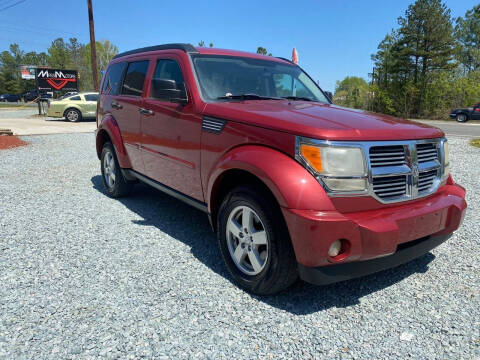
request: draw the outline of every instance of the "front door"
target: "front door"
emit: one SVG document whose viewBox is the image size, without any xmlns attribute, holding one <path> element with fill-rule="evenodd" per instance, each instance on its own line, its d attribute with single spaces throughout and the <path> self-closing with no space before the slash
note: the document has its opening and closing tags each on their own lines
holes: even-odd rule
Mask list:
<svg viewBox="0 0 480 360">
<path fill-rule="evenodd" d="M 475 106 L 474 108 L 471 116 L 472 120 L 480 120 L 480 103 L 476 105 Z"/>
<path fill-rule="evenodd" d="M 203 201 L 203 195 L 200 176 L 200 152 L 201 118 L 194 115 L 193 104 L 191 100 L 186 104 L 173 103 L 167 93 L 155 92 L 152 85 L 156 79 L 167 80 L 174 80 L 178 84 L 184 87 L 184 78 L 178 61 L 174 58 L 163 58 L 157 60 L 148 96 L 144 100 L 142 122 L 142 151 L 146 175 L 155 180 L 200 201 Z"/>
</svg>

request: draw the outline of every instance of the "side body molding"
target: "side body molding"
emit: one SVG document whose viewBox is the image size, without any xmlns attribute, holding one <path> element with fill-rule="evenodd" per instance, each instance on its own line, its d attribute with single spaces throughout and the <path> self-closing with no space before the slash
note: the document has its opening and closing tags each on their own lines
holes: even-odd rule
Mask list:
<svg viewBox="0 0 480 360">
<path fill-rule="evenodd" d="M 230 170 L 244 170 L 256 176 L 267 186 L 274 195 L 281 207 L 293 209 L 303 209 L 324 211 L 335 210 L 334 206 L 322 187 L 314 177 L 301 165 L 292 158 L 281 152 L 268 147 L 253 145 L 247 145 L 234 148 L 222 156 L 210 172 L 205 199 L 211 200 L 215 193 L 216 187 L 223 175 Z M 210 212 L 213 201 L 208 201 Z"/>
<path fill-rule="evenodd" d="M 120 130 L 116 121 L 111 115 L 106 115 L 102 120 L 97 130 L 96 135 L 96 143 L 97 155 L 100 160 L 102 148 L 106 138 L 104 134 L 107 134 L 113 144 L 115 148 L 119 163 L 122 168 L 132 168 L 131 163 L 126 151 L 120 131 Z"/>
</svg>

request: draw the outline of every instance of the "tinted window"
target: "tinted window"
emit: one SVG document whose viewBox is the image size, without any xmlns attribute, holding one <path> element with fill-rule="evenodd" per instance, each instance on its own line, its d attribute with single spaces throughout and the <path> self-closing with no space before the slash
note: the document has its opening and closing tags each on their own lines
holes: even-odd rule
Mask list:
<svg viewBox="0 0 480 360">
<path fill-rule="evenodd" d="M 329 102 L 320 89 L 299 67 L 275 61 L 260 59 L 211 55 L 193 55 L 193 62 L 203 97 L 209 100 L 219 100 L 224 101 L 223 97 L 229 95 L 254 94 L 269 97 L 305 97 L 314 101 L 325 103 Z"/>
<path fill-rule="evenodd" d="M 85 96 L 85 100 L 88 101 L 93 101 L 97 102 L 98 98 L 98 95 L 96 94 L 88 94 L 86 95 Z"/>
<path fill-rule="evenodd" d="M 143 88 L 145 77 L 148 67 L 149 61 L 139 61 L 135 62 L 129 63 L 125 77 L 122 89 L 122 94 L 126 95 L 141 96 Z"/>
<path fill-rule="evenodd" d="M 173 60 L 167 59 L 158 60 L 152 80 L 152 87 L 150 93 L 150 97 L 156 99 L 169 101 L 172 96 L 177 97 L 181 97 L 185 98 L 186 96 L 183 91 L 184 87 L 184 81 L 182 73 L 180 68 L 177 62 Z M 172 95 L 176 93 L 162 91 L 154 88 L 156 85 L 155 80 L 171 80 L 175 81 L 177 89 L 182 90 L 183 93 L 179 93 L 175 95 Z"/>
<path fill-rule="evenodd" d="M 102 90 L 102 94 L 118 95 L 120 92 L 120 85 L 122 76 L 126 63 L 119 63 L 111 65 L 108 70 L 103 86 Z"/>
<path fill-rule="evenodd" d="M 70 97 L 69 100 L 80 101 L 81 100 L 80 96 L 72 96 L 74 97 Z"/>
</svg>

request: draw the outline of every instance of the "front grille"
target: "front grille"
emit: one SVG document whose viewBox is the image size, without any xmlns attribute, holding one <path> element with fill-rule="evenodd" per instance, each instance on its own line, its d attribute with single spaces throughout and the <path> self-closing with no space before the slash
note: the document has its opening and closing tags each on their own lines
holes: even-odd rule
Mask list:
<svg viewBox="0 0 480 360">
<path fill-rule="evenodd" d="M 399 176 L 391 176 L 379 177 L 373 178 L 373 189 L 375 194 L 380 198 L 386 200 L 391 200 L 398 197 L 405 197 L 407 190 L 407 177 L 403 175 Z"/>
<path fill-rule="evenodd" d="M 438 160 L 438 151 L 436 143 L 421 143 L 416 145 L 417 150 L 418 162 L 421 163 Z"/>
<path fill-rule="evenodd" d="M 419 173 L 418 186 L 418 192 L 424 192 L 429 190 L 433 186 L 434 182 L 438 175 L 438 171 L 439 170 L 436 169 L 432 170 Z"/>
<path fill-rule="evenodd" d="M 442 177 L 441 150 L 441 139 L 433 139 L 435 140 L 403 141 L 392 143 L 385 142 L 384 144 L 372 142 L 368 144 L 365 152 L 369 154 L 371 181 L 369 192 L 373 193 L 378 200 L 385 203 L 407 200 L 427 195 L 435 191 L 439 184 Z"/>
<path fill-rule="evenodd" d="M 372 168 L 376 167 L 393 166 L 400 166 L 406 164 L 405 157 L 405 150 L 404 146 L 400 145 L 396 145 L 394 146 L 377 146 L 371 147 L 369 152 L 370 158 L 370 163 Z"/>
</svg>

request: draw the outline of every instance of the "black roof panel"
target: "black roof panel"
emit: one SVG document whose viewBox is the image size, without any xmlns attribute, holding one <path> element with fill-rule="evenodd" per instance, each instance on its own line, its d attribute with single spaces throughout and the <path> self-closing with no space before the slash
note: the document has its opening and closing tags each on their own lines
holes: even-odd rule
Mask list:
<svg viewBox="0 0 480 360">
<path fill-rule="evenodd" d="M 173 49 L 177 49 L 182 50 L 188 53 L 198 53 L 198 51 L 192 46 L 194 45 L 183 43 L 173 43 L 171 44 L 166 44 L 140 48 L 132 50 L 117 54 L 114 58 L 115 59 L 129 55 L 140 53 L 161 50 Z"/>
</svg>

